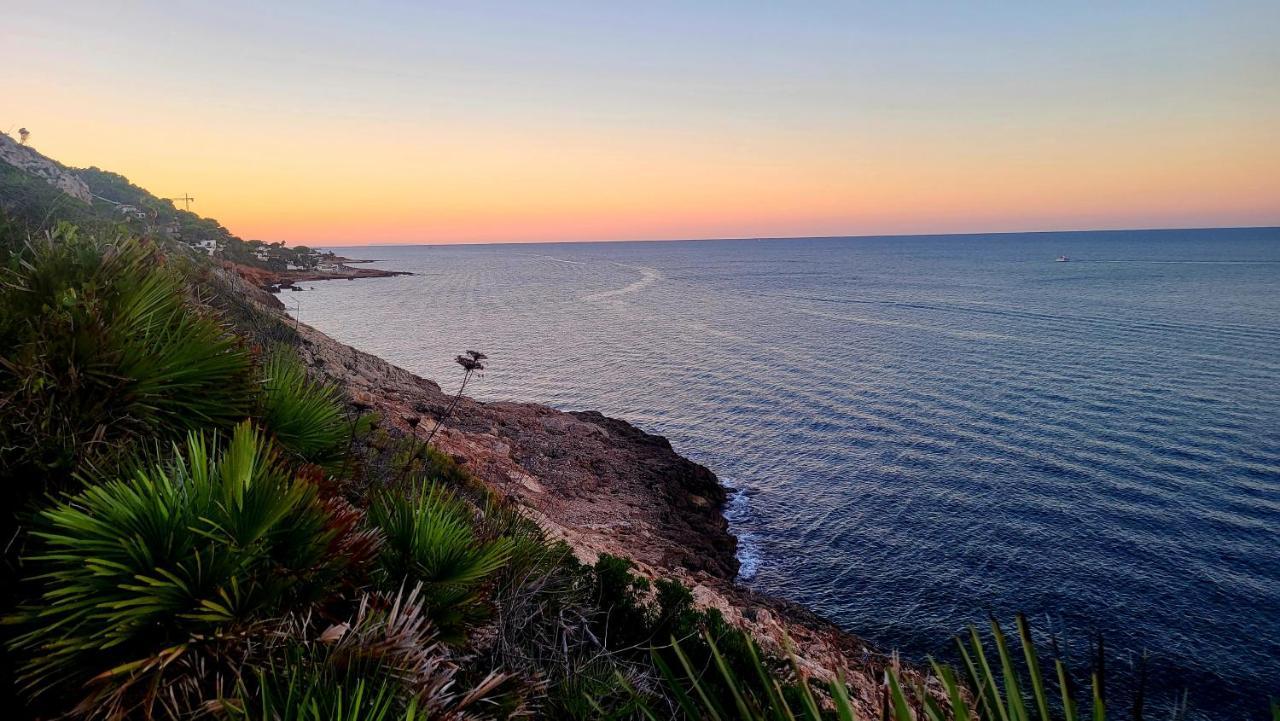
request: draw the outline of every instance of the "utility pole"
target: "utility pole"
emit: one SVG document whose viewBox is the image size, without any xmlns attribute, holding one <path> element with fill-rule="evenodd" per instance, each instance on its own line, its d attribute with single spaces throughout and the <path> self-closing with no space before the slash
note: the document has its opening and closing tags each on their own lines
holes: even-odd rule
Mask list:
<svg viewBox="0 0 1280 721">
<path fill-rule="evenodd" d="M 171 198 L 166 198 L 172 201 L 184 201 L 184 209 L 189 212 L 190 203 L 196 199 L 184 193 L 184 196 Z"/>
</svg>

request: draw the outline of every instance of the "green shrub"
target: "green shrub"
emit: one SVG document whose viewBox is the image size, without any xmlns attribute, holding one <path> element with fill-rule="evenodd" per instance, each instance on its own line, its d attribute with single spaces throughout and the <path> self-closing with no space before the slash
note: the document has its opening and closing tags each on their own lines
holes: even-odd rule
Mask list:
<svg viewBox="0 0 1280 721">
<path fill-rule="evenodd" d="M 261 419 L 264 426 L 274 437 L 279 446 L 308 462 L 324 465 L 341 460 L 349 445 L 352 423 L 346 419 L 337 389 L 333 386 L 312 381 L 308 378 L 304 367 L 290 348 L 278 347 L 267 355 L 263 365 L 263 395 Z"/>
<path fill-rule="evenodd" d="M 138 240 L 121 238 L 112 243 L 79 236 L 74 228 L 63 224 L 45 237 L 32 241 L 10 263 L 0 294 L 0 400 L 5 422 L 0 425 L 0 479 L 12 501 L 68 481 L 84 464 L 118 456 L 135 439 L 177 440 L 188 430 L 230 427 L 250 413 L 252 392 L 250 359 L 233 335 L 211 315 L 189 306 L 182 278 L 167 269 L 156 252 Z"/>
<path fill-rule="evenodd" d="M 385 588 L 393 590 L 405 583 L 422 585 L 427 612 L 445 640 L 452 642 L 461 641 L 466 624 L 479 618 L 483 610 L 483 586 L 510 558 L 514 542 L 504 537 L 485 539 L 478 536 L 472 508 L 438 483 L 429 483 L 407 492 L 383 492 L 370 508 L 370 520 L 386 537 L 379 559 L 382 582 Z"/>
<path fill-rule="evenodd" d="M 642 704 L 624 681 L 618 666 L 602 658 L 573 669 L 550 690 L 546 702 L 547 718 L 562 719 L 577 721 L 618 721 L 640 718 Z"/>
<path fill-rule="evenodd" d="M 594 583 L 591 601 L 602 612 L 596 624 L 602 637 L 606 638 L 607 645 L 615 648 L 648 643 L 653 637 L 651 615 L 645 599 L 651 589 L 648 580 L 633 574 L 634 564 L 628 559 L 607 554 L 601 554 L 592 568 Z"/>
<path fill-rule="evenodd" d="M 411 477 L 438 483 L 446 487 L 476 496 L 482 495 L 488 492 L 488 488 L 479 482 L 448 455 L 411 435 L 406 437 L 391 445 L 390 449 L 390 464 L 399 470 L 396 477 L 403 478 Z"/>
<path fill-rule="evenodd" d="M 717 609 L 696 609 L 691 591 L 677 580 L 660 579 L 652 584 L 633 573 L 634 563 L 624 558 L 602 554 L 592 568 L 592 599 L 599 609 L 593 624 L 596 635 L 603 639 L 607 650 L 613 653 L 615 662 L 624 668 L 637 660 L 634 656 L 637 651 L 644 662 L 656 669 L 687 663 L 696 668 L 710 668 L 721 662 L 730 673 L 744 679 L 744 688 L 751 692 L 764 693 L 754 667 L 762 662 L 771 673 L 785 666 L 773 659 L 762 660 L 749 636 L 728 624 Z M 710 700 L 721 704 L 730 703 L 736 691 L 718 676 L 701 679 L 701 690 Z M 651 696 L 673 705 L 682 688 L 664 682 L 649 689 Z M 794 693 L 792 686 L 784 684 L 781 692 Z"/>
<path fill-rule="evenodd" d="M 104 697 L 121 704 L 130 686 L 146 687 L 164 674 L 178 658 L 252 628 L 253 624 L 289 611 L 302 611 L 323 596 L 344 561 L 330 551 L 335 539 L 330 518 L 311 483 L 290 477 L 276 462 L 271 444 L 247 423 L 240 424 L 217 460 L 210 457 L 209 442 L 194 432 L 169 464 L 145 464 L 128 477 L 96 484 L 40 513 L 34 533 L 43 548 L 28 560 L 40 590 L 38 602 L 22 610 L 17 619 L 24 629 L 13 645 L 29 656 L 19 678 L 34 694 L 61 687 L 69 692 L 90 686 L 90 701 Z"/>
</svg>

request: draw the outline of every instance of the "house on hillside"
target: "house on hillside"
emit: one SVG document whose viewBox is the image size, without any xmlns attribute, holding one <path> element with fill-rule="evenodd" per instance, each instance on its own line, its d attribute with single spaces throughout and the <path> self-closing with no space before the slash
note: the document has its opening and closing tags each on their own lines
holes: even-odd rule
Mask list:
<svg viewBox="0 0 1280 721">
<path fill-rule="evenodd" d="M 145 219 L 148 217 L 148 213 L 144 210 L 129 204 L 120 204 L 116 206 L 116 211 L 122 215 L 138 219 Z"/>
<path fill-rule="evenodd" d="M 207 240 L 192 241 L 191 246 L 196 249 L 204 252 L 211 256 L 213 256 L 220 249 L 216 240 L 206 239 Z"/>
</svg>

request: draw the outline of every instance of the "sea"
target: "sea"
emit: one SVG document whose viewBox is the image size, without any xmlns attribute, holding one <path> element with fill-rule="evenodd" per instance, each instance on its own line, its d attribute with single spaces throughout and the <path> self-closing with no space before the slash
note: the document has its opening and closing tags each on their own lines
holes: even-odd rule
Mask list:
<svg viewBox="0 0 1280 721">
<path fill-rule="evenodd" d="M 476 399 L 532 401 L 568 410 L 595 409 L 669 438 L 679 452 L 711 468 L 733 492 L 727 513 L 740 542 L 741 582 L 811 607 L 851 631 L 909 659 L 952 658 L 954 634 L 1024 612 L 1046 645 L 1050 635 L 1077 668 L 1087 665 L 1093 640 L 1103 637 L 1114 707 L 1123 713 L 1143 656 L 1148 680 L 1147 716 L 1162 718 L 1185 690 L 1192 718 L 1268 717 L 1267 698 L 1280 695 L 1280 228 L 335 248 L 348 257 L 378 259 L 372 267 L 412 271 L 412 277 L 314 283 L 281 297 L 298 317 L 336 338 L 452 388 L 462 376 L 453 356 L 471 348 L 489 355 L 486 373 L 467 387 Z"/>
</svg>

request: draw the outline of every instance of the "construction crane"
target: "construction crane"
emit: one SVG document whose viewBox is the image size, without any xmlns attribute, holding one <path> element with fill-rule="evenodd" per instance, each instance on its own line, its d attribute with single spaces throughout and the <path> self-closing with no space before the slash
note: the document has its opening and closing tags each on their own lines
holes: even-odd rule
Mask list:
<svg viewBox="0 0 1280 721">
<path fill-rule="evenodd" d="M 184 209 L 189 212 L 190 203 L 196 200 L 188 194 L 184 194 L 184 196 L 171 198 L 166 198 L 172 201 L 184 201 Z"/>
</svg>

